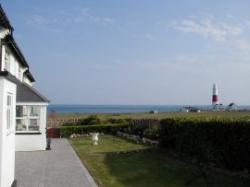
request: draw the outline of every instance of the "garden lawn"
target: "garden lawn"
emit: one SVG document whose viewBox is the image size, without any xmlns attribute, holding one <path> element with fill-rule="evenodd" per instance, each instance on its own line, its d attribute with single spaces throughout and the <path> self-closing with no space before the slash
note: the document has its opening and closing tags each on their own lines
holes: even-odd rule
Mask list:
<svg viewBox="0 0 250 187">
<path fill-rule="evenodd" d="M 92 144 L 91 137 L 84 137 L 72 140 L 70 142 L 80 158 L 87 167 L 99 186 L 106 187 L 180 187 L 187 186 L 186 183 L 191 180 L 192 182 L 189 186 L 198 187 L 208 186 L 223 187 L 221 186 L 230 187 L 238 187 L 249 186 L 249 181 L 244 179 L 234 178 L 221 174 L 209 174 L 207 178 L 202 177 L 192 180 L 194 178 L 201 173 L 198 168 L 190 164 L 185 163 L 176 159 L 161 151 L 150 147 L 138 144 L 110 135 L 100 135 L 99 145 L 95 146 Z"/>
</svg>

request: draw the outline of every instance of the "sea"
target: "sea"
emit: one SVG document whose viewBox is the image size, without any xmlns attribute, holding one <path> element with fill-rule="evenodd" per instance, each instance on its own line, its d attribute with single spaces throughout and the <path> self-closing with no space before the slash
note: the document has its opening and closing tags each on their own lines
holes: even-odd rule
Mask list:
<svg viewBox="0 0 250 187">
<path fill-rule="evenodd" d="M 133 113 L 138 113 L 154 111 L 161 112 L 177 112 L 181 111 L 184 107 L 192 107 L 197 108 L 201 110 L 211 110 L 211 105 L 181 105 L 74 105 L 56 104 L 53 104 L 49 105 L 48 110 L 50 112 L 55 111 L 53 112 L 64 114 L 95 114 L 99 113 L 108 114 L 112 114 Z M 238 106 L 236 107 L 240 110 L 250 110 L 250 106 Z"/>
</svg>

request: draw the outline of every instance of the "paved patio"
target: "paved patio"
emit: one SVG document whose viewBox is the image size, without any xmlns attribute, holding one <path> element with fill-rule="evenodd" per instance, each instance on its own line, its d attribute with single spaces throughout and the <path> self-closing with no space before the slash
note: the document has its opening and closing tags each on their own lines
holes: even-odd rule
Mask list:
<svg viewBox="0 0 250 187">
<path fill-rule="evenodd" d="M 16 152 L 16 173 L 17 187 L 97 187 L 97 186 L 93 179 L 72 148 L 69 143 L 66 139 L 52 139 L 52 151 L 24 152 Z"/>
</svg>

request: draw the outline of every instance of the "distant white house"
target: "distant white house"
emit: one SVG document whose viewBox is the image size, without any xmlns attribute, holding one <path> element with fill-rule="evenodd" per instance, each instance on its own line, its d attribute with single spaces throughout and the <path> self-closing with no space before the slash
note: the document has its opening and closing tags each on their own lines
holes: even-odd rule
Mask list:
<svg viewBox="0 0 250 187">
<path fill-rule="evenodd" d="M 49 103 L 49 100 L 43 96 L 33 87 L 35 80 L 30 72 L 28 63 L 22 53 L 14 39 L 13 34 L 13 28 L 0 4 L 0 187 L 9 187 L 15 185 L 15 151 L 27 151 L 46 150 L 46 131 L 47 107 Z"/>
</svg>

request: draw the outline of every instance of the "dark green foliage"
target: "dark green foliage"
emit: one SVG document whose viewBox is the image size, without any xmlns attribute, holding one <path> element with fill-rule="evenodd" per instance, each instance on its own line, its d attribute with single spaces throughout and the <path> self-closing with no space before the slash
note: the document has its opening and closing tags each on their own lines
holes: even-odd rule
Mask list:
<svg viewBox="0 0 250 187">
<path fill-rule="evenodd" d="M 126 119 L 114 118 L 108 118 L 106 121 L 106 123 L 117 124 L 128 124 L 129 120 L 130 119 Z"/>
<path fill-rule="evenodd" d="M 72 134 L 87 134 L 92 132 L 107 133 L 115 134 L 116 132 L 122 130 L 120 129 L 126 128 L 129 126 L 125 124 L 103 124 L 101 125 L 93 125 L 75 126 L 64 126 L 60 128 L 60 136 L 63 137 L 68 137 Z"/>
<path fill-rule="evenodd" d="M 74 122 L 75 123 L 71 122 L 65 122 L 67 123 L 63 123 L 62 126 L 76 126 L 78 124 Z"/>
<path fill-rule="evenodd" d="M 118 118 L 111 118 L 105 119 L 101 118 L 97 115 L 91 115 L 87 117 L 80 120 L 76 122 L 75 121 L 71 121 L 63 123 L 62 127 L 63 126 L 73 126 L 86 125 L 90 125 L 107 124 L 128 124 L 130 120 L 128 117 L 128 119 Z"/>
<path fill-rule="evenodd" d="M 101 119 L 97 116 L 99 115 L 90 115 L 90 116 L 80 121 L 79 121 L 77 125 L 96 125 L 101 124 Z"/>
<path fill-rule="evenodd" d="M 212 120 L 200 119 L 175 119 L 166 119 L 161 121 L 160 141 L 160 145 L 165 148 L 172 150 L 176 152 L 182 156 L 188 156 L 193 157 L 197 159 L 202 162 L 211 162 L 219 166 L 224 167 L 228 169 L 237 170 L 250 169 L 250 122 L 241 120 L 217 119 Z"/>
<path fill-rule="evenodd" d="M 130 126 L 126 129 L 123 129 L 125 133 L 141 136 L 139 137 L 144 138 L 148 138 L 152 140 L 157 140 L 159 137 L 160 125 L 159 120 L 155 120 L 145 119 L 143 120 L 130 120 L 129 125 Z"/>
</svg>

